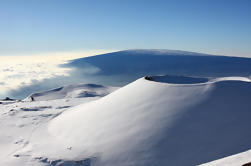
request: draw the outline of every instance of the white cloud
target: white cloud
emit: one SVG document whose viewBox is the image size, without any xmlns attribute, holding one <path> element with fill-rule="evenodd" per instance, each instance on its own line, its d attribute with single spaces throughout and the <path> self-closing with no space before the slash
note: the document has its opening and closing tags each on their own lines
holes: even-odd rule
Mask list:
<svg viewBox="0 0 251 166">
<path fill-rule="evenodd" d="M 52 53 L 40 54 L 25 56 L 0 56 L 0 95 L 2 97 L 8 94 L 9 91 L 18 89 L 19 87 L 30 85 L 35 82 L 59 76 L 68 76 L 71 69 L 69 68 L 63 68 L 58 66 L 59 64 L 63 64 L 70 60 L 82 57 L 86 57 L 107 52 L 102 50 L 100 51 L 86 51 L 74 52 Z"/>
</svg>

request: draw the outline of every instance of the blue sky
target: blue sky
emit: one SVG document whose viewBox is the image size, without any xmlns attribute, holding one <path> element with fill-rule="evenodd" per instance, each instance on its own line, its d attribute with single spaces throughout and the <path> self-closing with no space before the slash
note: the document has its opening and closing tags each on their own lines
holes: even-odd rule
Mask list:
<svg viewBox="0 0 251 166">
<path fill-rule="evenodd" d="M 142 0 L 0 0 L 0 55 L 20 54 L 67 51 L 92 50 L 102 49 L 113 50 L 143 48 L 151 48 L 174 49 L 219 54 L 242 56 L 251 56 L 251 0 Z"/>
</svg>

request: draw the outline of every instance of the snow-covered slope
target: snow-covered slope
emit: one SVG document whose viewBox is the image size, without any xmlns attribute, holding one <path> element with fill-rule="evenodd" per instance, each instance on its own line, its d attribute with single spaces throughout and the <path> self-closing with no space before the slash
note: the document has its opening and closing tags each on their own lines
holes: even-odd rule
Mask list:
<svg viewBox="0 0 251 166">
<path fill-rule="evenodd" d="M 188 165 L 195 165 L 204 163 L 250 149 L 251 145 L 250 139 L 251 135 L 249 119 L 251 115 L 251 84 L 249 78 L 239 77 L 235 77 L 211 79 L 207 81 L 201 78 L 193 78 L 192 80 L 186 77 L 174 77 L 166 76 L 159 80 L 159 77 L 151 77 L 151 81 L 142 78 L 98 100 L 71 108 L 34 133 L 29 145 L 24 148 L 15 154 L 22 155 L 30 155 L 41 163 L 47 163 L 55 162 L 58 164 L 72 165 L 80 163 L 93 166 L 126 166 L 130 165 L 143 166 L 148 165 L 159 166 L 174 165 L 179 166 Z M 168 83 L 169 79 L 173 80 L 178 79 L 177 83 Z M 189 83 L 183 84 L 182 81 L 190 80 Z"/>
<path fill-rule="evenodd" d="M 23 100 L 26 101 L 40 101 L 51 100 L 67 98 L 79 98 L 86 97 L 105 96 L 117 88 L 109 87 L 105 87 L 101 85 L 91 84 L 78 84 L 76 85 L 71 85 L 65 86 L 50 90 L 37 93 L 33 93 Z"/>
<path fill-rule="evenodd" d="M 201 56 L 214 56 L 210 54 L 209 54 L 193 52 L 189 51 L 176 50 L 166 49 L 128 49 L 130 50 L 117 51 L 119 52 L 123 52 L 133 56 L 133 55 L 137 54 L 144 55 L 184 55 Z"/>
<path fill-rule="evenodd" d="M 200 166 L 250 166 L 251 164 L 251 150 L 250 150 L 237 154 L 223 158 L 218 160 L 203 164 Z"/>
<path fill-rule="evenodd" d="M 173 165 L 178 166 L 189 166 L 201 164 L 248 150 L 251 146 L 250 118 L 251 114 L 251 86 L 250 79 L 246 77 L 230 77 L 209 79 L 205 78 L 196 78 L 177 76 L 154 76 L 139 79 L 102 98 L 96 97 L 89 102 L 83 100 L 84 104 L 67 109 L 66 103 L 70 100 L 68 104 L 81 99 L 75 98 L 29 102 L 23 102 L 4 106 L 6 110 L 1 115 L 1 130 L 2 148 L 0 165 L 16 166 L 21 165 L 31 166 L 35 165 L 68 166 L 82 165 L 89 166 L 144 166 L 148 165 L 157 166 Z M 14 133 L 23 133 L 17 135 Z"/>
<path fill-rule="evenodd" d="M 46 165 L 45 163 L 39 162 L 34 158 L 32 156 L 33 151 L 23 155 L 19 155 L 16 153 L 30 145 L 31 145 L 31 141 L 35 133 L 40 133 L 39 138 L 34 141 L 37 143 L 42 142 L 41 139 L 45 141 L 49 141 L 48 139 L 43 137 L 43 130 L 42 126 L 47 125 L 48 122 L 63 112 L 67 109 L 74 106 L 96 100 L 102 97 L 106 94 L 118 88 L 113 87 L 107 87 L 99 85 L 90 84 L 86 85 L 75 85 L 65 86 L 58 90 L 50 90 L 45 92 L 35 93 L 31 95 L 35 99 L 32 102 L 27 99 L 23 101 L 12 100 L 8 100 L 0 101 L 0 166 L 29 166 Z M 96 95 L 86 95 L 86 92 L 91 93 Z"/>
</svg>

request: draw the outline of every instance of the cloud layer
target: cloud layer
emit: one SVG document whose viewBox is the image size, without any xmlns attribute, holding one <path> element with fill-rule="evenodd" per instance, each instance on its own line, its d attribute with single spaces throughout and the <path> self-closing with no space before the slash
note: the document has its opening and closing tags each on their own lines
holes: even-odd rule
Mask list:
<svg viewBox="0 0 251 166">
<path fill-rule="evenodd" d="M 66 63 L 70 60 L 81 57 L 85 57 L 105 52 L 103 51 L 86 51 L 84 52 L 78 52 L 56 53 L 52 53 L 29 56 L 0 56 L 0 99 L 9 95 L 11 91 L 15 91 L 21 88 L 29 86 L 43 81 L 47 79 L 52 79 L 58 77 L 66 77 L 70 75 L 71 68 L 63 67 L 58 66 Z"/>
</svg>

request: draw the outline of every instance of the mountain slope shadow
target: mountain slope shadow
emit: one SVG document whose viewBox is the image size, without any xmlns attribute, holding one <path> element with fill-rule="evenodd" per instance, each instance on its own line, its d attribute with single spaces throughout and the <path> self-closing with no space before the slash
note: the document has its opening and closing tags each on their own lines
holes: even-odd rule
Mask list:
<svg viewBox="0 0 251 166">
<path fill-rule="evenodd" d="M 167 164 L 180 166 L 185 165 L 189 166 L 201 164 L 248 150 L 251 146 L 250 137 L 251 139 L 251 131 L 249 131 L 251 110 L 250 97 L 251 92 L 250 83 L 238 81 L 225 81 L 216 83 L 215 89 L 205 101 L 187 110 L 185 115 L 173 126 L 171 131 L 162 131 L 162 133 L 169 133 L 170 137 L 166 137 L 165 134 L 159 136 L 160 139 L 153 149 L 157 149 L 154 154 L 155 158 L 161 158 L 165 160 L 155 161 L 154 165 L 163 165 Z M 224 98 L 224 102 L 222 102 L 222 98 Z"/>
<path fill-rule="evenodd" d="M 92 72 L 87 76 L 92 77 L 96 77 L 103 81 L 110 83 L 119 81 L 124 84 L 132 81 L 140 77 L 147 75 L 181 75 L 210 77 L 227 76 L 249 76 L 251 73 L 251 59 L 249 58 L 236 57 L 218 56 L 203 54 L 181 51 L 174 52 L 176 51 L 141 50 L 126 50 L 89 57 L 77 59 L 72 61 L 65 66 L 69 67 L 73 67 L 77 69 L 73 73 L 84 76 L 91 68 L 96 69 L 95 72 Z"/>
</svg>

